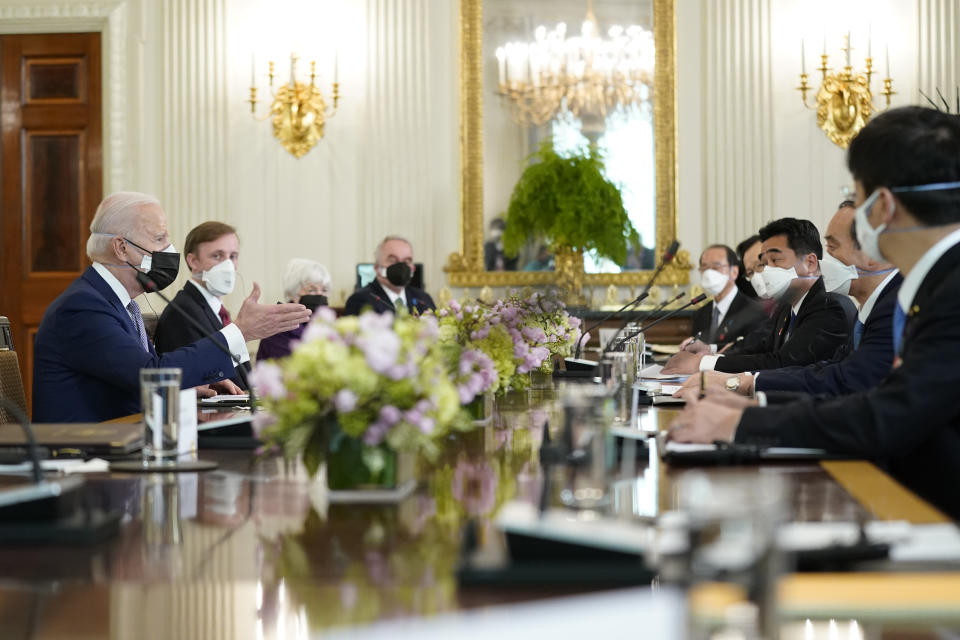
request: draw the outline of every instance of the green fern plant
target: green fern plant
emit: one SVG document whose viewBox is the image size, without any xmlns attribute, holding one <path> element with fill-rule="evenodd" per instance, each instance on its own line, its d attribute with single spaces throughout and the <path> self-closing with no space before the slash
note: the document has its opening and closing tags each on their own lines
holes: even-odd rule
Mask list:
<svg viewBox="0 0 960 640">
<path fill-rule="evenodd" d="M 516 256 L 531 237 L 545 240 L 554 251 L 560 248 L 578 249 L 584 252 L 593 250 L 619 264 L 625 263 L 629 247 L 640 245 L 640 239 L 625 210 L 619 188 L 605 177 L 603 157 L 599 151 L 591 148 L 583 152 L 562 156 L 555 151 L 551 140 L 547 140 L 527 159 L 535 161 L 525 169 L 513 191 L 506 215 L 506 228 L 503 236 L 504 250 L 507 256 Z"/>
</svg>

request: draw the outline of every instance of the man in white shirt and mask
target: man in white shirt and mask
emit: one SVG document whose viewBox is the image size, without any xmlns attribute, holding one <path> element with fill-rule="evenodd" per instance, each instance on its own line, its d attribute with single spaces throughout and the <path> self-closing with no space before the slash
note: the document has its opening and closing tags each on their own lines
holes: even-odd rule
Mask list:
<svg viewBox="0 0 960 640">
<path fill-rule="evenodd" d="M 701 255 L 699 268 L 701 285 L 705 293 L 712 297 L 712 301 L 696 310 L 693 315 L 692 337 L 680 346 L 685 347 L 698 341 L 708 346 L 713 354 L 750 333 L 767 318 L 760 303 L 740 293 L 736 285 L 739 269 L 736 253 L 730 248 L 721 244 L 708 246 Z"/>
<path fill-rule="evenodd" d="M 192 277 L 174 299 L 174 304 L 196 320 L 205 329 L 203 333 L 173 308 L 167 307 L 160 316 L 154 338 L 156 349 L 161 354 L 174 350 L 201 339 L 204 335 L 218 331 L 232 323 L 232 318 L 221 299 L 234 291 L 239 254 L 239 241 L 235 227 L 217 221 L 207 221 L 192 229 L 185 238 L 184 257 Z M 242 392 L 245 388 L 240 376 L 236 375 L 229 379 L 216 384 L 216 390 L 229 394 Z M 249 355 L 243 354 L 244 366 L 249 368 Z"/>
</svg>

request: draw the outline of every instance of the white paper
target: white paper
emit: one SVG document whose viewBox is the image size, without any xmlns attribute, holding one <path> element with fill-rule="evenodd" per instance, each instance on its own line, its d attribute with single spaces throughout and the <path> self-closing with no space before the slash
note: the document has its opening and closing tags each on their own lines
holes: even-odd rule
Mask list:
<svg viewBox="0 0 960 640">
<path fill-rule="evenodd" d="M 98 458 L 88 460 L 76 459 L 54 459 L 41 461 L 41 468 L 48 472 L 58 472 L 66 474 L 77 473 L 91 473 L 108 472 L 110 463 Z M 0 474 L 17 474 L 30 472 L 32 468 L 30 461 L 16 464 L 0 465 Z"/>
<path fill-rule="evenodd" d="M 642 379 L 679 381 L 684 382 L 690 375 L 668 374 L 662 374 L 663 365 L 653 364 L 641 370 L 640 375 Z"/>
<path fill-rule="evenodd" d="M 234 402 L 249 402 L 249 394 L 244 394 L 228 395 L 221 394 L 206 398 L 202 398 L 200 401 L 201 404 L 214 404 Z"/>
<path fill-rule="evenodd" d="M 671 440 L 667 442 L 664 448 L 664 452 L 673 452 L 682 453 L 708 451 L 715 451 L 717 448 L 715 444 L 682 443 Z"/>
<path fill-rule="evenodd" d="M 661 387 L 661 393 L 668 395 L 672 395 L 681 389 L 683 385 L 676 385 L 662 384 Z"/>
<path fill-rule="evenodd" d="M 182 456 L 187 455 L 195 456 L 197 448 L 198 435 L 197 422 L 197 400 L 195 388 L 180 390 L 179 424 L 178 443 L 178 454 Z"/>
</svg>

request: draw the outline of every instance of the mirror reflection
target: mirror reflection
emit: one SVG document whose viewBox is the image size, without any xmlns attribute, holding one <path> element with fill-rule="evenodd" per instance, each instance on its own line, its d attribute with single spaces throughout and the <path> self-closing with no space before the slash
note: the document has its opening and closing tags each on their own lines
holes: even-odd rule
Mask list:
<svg viewBox="0 0 960 640">
<path fill-rule="evenodd" d="M 608 258 L 593 250 L 583 256 L 586 273 L 610 273 L 653 268 L 656 237 L 656 200 L 653 110 L 653 71 L 654 65 L 653 0 L 485 0 L 483 29 L 484 117 L 484 264 L 486 271 L 541 271 L 554 269 L 553 239 L 531 231 L 514 256 L 503 240 L 510 218 L 511 197 L 526 168 L 539 160 L 537 153 L 547 141 L 559 156 L 571 158 L 601 155 L 604 177 L 617 188 L 623 209 L 637 235 L 627 232 L 627 253 Z M 582 207 L 606 207 L 610 203 L 590 202 L 591 188 L 576 193 Z"/>
</svg>

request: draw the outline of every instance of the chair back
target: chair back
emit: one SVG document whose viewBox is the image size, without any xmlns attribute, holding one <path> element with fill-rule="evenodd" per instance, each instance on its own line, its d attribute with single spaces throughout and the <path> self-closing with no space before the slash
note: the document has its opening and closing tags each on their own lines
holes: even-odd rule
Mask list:
<svg viewBox="0 0 960 640">
<path fill-rule="evenodd" d="M 13 348 L 9 319 L 0 315 L 0 396 L 8 400 L 17 406 L 27 415 L 27 410 L 25 393 L 21 376 L 18 357 Z M 19 422 L 16 418 L 4 407 L 0 405 L 0 423 Z"/>
</svg>

